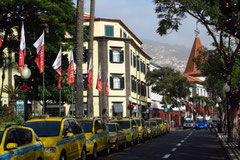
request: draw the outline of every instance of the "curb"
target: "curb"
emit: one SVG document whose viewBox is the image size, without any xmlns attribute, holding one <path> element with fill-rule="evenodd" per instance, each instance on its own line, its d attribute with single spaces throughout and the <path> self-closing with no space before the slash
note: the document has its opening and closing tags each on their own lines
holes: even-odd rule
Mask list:
<svg viewBox="0 0 240 160">
<path fill-rule="evenodd" d="M 223 134 L 217 133 L 217 137 L 219 138 L 221 144 L 225 151 L 227 155 L 230 160 L 239 160 L 240 158 L 240 156 L 237 150 L 238 150 L 236 144 L 232 143 L 227 143 L 226 141 L 226 137 L 223 136 Z"/>
</svg>

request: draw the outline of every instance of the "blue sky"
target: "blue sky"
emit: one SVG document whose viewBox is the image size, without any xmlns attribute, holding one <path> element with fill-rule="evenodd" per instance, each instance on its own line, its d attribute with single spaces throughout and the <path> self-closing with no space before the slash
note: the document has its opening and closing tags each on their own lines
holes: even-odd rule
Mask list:
<svg viewBox="0 0 240 160">
<path fill-rule="evenodd" d="M 183 45 L 188 48 L 191 48 L 195 37 L 196 20 L 190 17 L 186 18 L 183 22 L 182 20 L 182 25 L 178 32 L 173 32 L 167 35 L 163 36 L 159 36 L 156 32 L 158 25 L 158 21 L 157 16 L 154 10 L 155 6 L 152 0 L 96 0 L 95 17 L 107 18 L 120 19 L 141 39 L 142 38 L 159 41 L 159 42 L 166 43 L 173 45 Z M 206 30 L 203 26 L 199 25 L 198 27 L 200 32 L 199 36 L 204 46 L 209 47 L 212 40 L 207 34 Z M 85 0 L 85 12 L 90 12 L 90 0 Z M 76 0 L 73 1 L 76 2 Z"/>
</svg>

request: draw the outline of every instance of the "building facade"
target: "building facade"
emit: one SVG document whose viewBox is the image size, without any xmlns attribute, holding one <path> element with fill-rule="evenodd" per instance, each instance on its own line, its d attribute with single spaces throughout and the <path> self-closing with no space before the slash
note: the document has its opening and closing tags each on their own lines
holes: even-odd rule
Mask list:
<svg viewBox="0 0 240 160">
<path fill-rule="evenodd" d="M 117 116 L 122 117 L 130 116 L 130 112 L 129 107 L 133 107 L 133 116 L 142 117 L 148 111 L 148 107 L 150 104 L 150 98 L 149 87 L 146 85 L 145 76 L 147 72 L 151 57 L 144 52 L 141 47 L 142 43 L 140 39 L 119 19 L 95 18 L 94 27 L 94 37 L 93 60 L 93 96 L 94 116 L 100 116 L 102 111 L 106 109 L 109 117 L 113 117 Z M 84 102 L 87 103 L 87 66 L 88 68 L 86 60 L 83 66 L 83 72 L 85 76 L 85 81 Z M 99 68 L 101 64 L 101 77 L 103 89 L 103 93 L 96 89 L 97 79 Z M 85 26 L 89 26 L 89 16 L 85 14 Z M 108 80 L 109 92 L 109 96 L 105 95 L 106 85 Z M 88 43 L 84 44 L 86 50 L 88 47 Z M 85 53 L 87 57 L 87 52 L 85 52 Z"/>
</svg>

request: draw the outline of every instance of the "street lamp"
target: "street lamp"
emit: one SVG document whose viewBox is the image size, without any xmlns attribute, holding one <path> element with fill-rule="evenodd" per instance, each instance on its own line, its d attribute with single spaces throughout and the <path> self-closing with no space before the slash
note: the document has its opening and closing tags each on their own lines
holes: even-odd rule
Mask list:
<svg viewBox="0 0 240 160">
<path fill-rule="evenodd" d="M 228 135 L 228 141 L 231 141 L 232 136 L 231 138 L 231 134 L 230 131 L 231 133 L 230 128 L 230 122 L 229 109 L 228 94 L 230 91 L 230 87 L 226 82 L 223 87 L 223 89 L 226 94 L 226 99 L 227 113 L 227 121 Z"/>
<path fill-rule="evenodd" d="M 217 100 L 220 113 L 220 117 L 219 118 L 220 122 L 218 124 L 218 132 L 221 133 L 222 133 L 222 112 L 220 106 L 221 108 L 220 104 L 222 101 L 223 100 L 219 97 L 218 96 Z"/>
<path fill-rule="evenodd" d="M 21 77 L 24 81 L 26 83 L 31 76 L 31 71 L 25 63 L 24 67 L 21 72 Z M 28 120 L 28 116 L 27 103 L 28 99 L 27 95 L 27 91 L 24 91 L 24 120 L 26 121 Z"/>
</svg>

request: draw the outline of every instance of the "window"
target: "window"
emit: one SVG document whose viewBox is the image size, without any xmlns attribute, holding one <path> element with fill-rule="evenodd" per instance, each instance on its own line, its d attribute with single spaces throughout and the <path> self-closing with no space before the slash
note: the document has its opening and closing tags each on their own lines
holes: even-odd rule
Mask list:
<svg viewBox="0 0 240 160">
<path fill-rule="evenodd" d="M 88 49 L 84 49 L 83 52 L 83 61 L 85 64 L 88 60 Z"/>
<path fill-rule="evenodd" d="M 124 61 L 124 52 L 120 50 L 114 49 L 115 50 L 110 50 L 110 62 L 115 62 L 120 63 Z"/>
<path fill-rule="evenodd" d="M 124 89 L 124 77 L 114 76 L 112 77 L 110 77 L 110 88 L 113 89 Z"/>
<path fill-rule="evenodd" d="M 67 134 L 67 133 L 72 131 L 70 128 L 69 122 L 66 120 L 64 123 L 64 125 L 62 135 L 64 138 Z"/>
<path fill-rule="evenodd" d="M 120 36 L 122 39 L 122 29 L 120 29 Z"/>
<path fill-rule="evenodd" d="M 106 25 L 105 28 L 105 36 L 109 36 L 113 37 L 114 35 L 113 30 L 113 26 L 110 26 Z"/>
<path fill-rule="evenodd" d="M 127 36 L 126 32 L 123 32 L 123 38 L 127 38 Z"/>
<path fill-rule="evenodd" d="M 140 68 L 139 63 L 139 59 L 137 57 L 137 70 L 138 72 Z"/>
<path fill-rule="evenodd" d="M 24 129 L 17 129 L 18 142 L 18 146 L 21 146 L 29 144 L 32 142 L 32 132 L 30 130 Z"/>
<path fill-rule="evenodd" d="M 71 127 L 73 132 L 75 135 L 78 134 L 82 133 L 82 130 L 80 126 L 74 119 L 71 119 L 69 120 L 70 126 Z"/>
<path fill-rule="evenodd" d="M 136 57 L 137 56 L 133 55 L 133 66 L 136 67 Z"/>
</svg>

